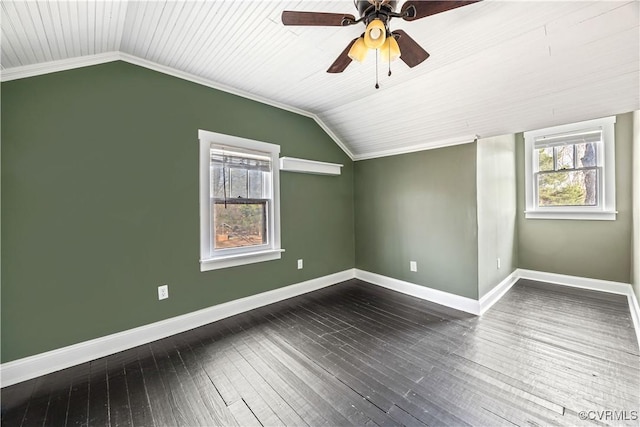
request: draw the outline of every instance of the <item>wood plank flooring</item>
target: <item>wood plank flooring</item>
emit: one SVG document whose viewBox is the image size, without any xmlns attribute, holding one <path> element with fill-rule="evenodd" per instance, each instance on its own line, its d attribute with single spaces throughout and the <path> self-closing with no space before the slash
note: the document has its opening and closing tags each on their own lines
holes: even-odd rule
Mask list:
<svg viewBox="0 0 640 427">
<path fill-rule="evenodd" d="M 522 280 L 483 316 L 477 317 L 354 280 L 242 314 L 156 342 L 1 389 L 2 426 L 306 426 L 388 426 L 639 425 L 640 391 L 640 358 L 626 297 Z M 586 411 L 586 420 L 580 419 L 581 411 Z"/>
</svg>

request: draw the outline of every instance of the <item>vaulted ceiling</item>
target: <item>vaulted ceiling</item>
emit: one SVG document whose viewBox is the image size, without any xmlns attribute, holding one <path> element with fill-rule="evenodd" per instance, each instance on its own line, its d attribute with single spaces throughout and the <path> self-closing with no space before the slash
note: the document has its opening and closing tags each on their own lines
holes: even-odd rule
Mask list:
<svg viewBox="0 0 640 427">
<path fill-rule="evenodd" d="M 403 29 L 430 53 L 430 59 L 412 69 L 400 61 L 391 63 L 392 75 L 387 77 L 387 64 L 379 64 L 380 89 L 374 89 L 376 72 L 375 55 L 370 54 L 364 63 L 352 63 L 342 74 L 329 74 L 325 71 L 351 40 L 365 29 L 362 24 L 345 27 L 285 27 L 279 18 L 283 10 L 336 12 L 358 15 L 352 1 L 69 1 L 2 1 L 1 79 L 9 80 L 54 70 L 121 58 L 314 117 L 355 160 L 467 141 L 475 136 L 486 137 L 615 114 L 640 109 L 640 1 L 484 1 L 412 22 L 393 18 L 390 29 Z"/>
</svg>

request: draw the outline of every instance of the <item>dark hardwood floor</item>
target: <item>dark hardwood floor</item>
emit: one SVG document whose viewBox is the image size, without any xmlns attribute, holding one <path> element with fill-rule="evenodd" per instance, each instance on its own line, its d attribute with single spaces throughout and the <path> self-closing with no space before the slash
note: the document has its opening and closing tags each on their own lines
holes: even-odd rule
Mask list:
<svg viewBox="0 0 640 427">
<path fill-rule="evenodd" d="M 639 425 L 637 418 L 640 405 L 640 358 L 626 297 L 522 280 L 483 316 L 477 317 L 371 285 L 353 280 L 217 322 L 191 331 L 2 389 L 2 426 L 161 426 L 358 425 L 458 426 L 539 425 Z"/>
</svg>

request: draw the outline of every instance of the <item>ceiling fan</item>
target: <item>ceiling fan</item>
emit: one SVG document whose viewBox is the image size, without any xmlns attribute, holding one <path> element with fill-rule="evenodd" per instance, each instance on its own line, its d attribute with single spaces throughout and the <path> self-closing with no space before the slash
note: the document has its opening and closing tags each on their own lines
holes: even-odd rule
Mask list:
<svg viewBox="0 0 640 427">
<path fill-rule="evenodd" d="M 409 0 L 404 2 L 399 12 L 395 12 L 397 0 L 353 0 L 360 16 L 359 20 L 350 14 L 294 11 L 283 11 L 282 16 L 283 25 L 314 26 L 348 26 L 357 24 L 361 22 L 366 26 L 365 32 L 358 38 L 352 40 L 329 68 L 327 73 L 342 73 L 353 60 L 363 62 L 370 48 L 379 51 L 382 60 L 391 62 L 399 57 L 404 62 L 410 67 L 414 67 L 428 58 L 429 54 L 416 42 L 402 30 L 389 31 L 389 23 L 392 18 L 401 18 L 406 21 L 412 21 L 477 2 L 481 0 L 461 1 L 446 0 L 442 1 L 424 0 Z"/>
</svg>

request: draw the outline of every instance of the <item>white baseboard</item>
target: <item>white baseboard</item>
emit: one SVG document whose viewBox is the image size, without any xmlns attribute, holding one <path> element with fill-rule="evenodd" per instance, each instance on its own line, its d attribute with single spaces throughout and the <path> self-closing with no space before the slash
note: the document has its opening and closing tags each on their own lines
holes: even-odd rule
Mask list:
<svg viewBox="0 0 640 427">
<path fill-rule="evenodd" d="M 568 286 L 610 293 L 618 294 L 627 296 L 630 311 L 638 342 L 640 347 L 640 308 L 636 297 L 630 284 L 603 280 L 521 269 L 515 270 L 483 297 L 479 301 L 389 277 L 355 268 L 355 278 L 389 289 L 452 308 L 477 315 L 482 315 L 492 306 L 520 279 L 527 279 Z"/>
<path fill-rule="evenodd" d="M 632 289 L 631 291 L 627 296 L 631 315 L 635 330 L 639 348 L 640 348 L 640 308 L 637 297 Z"/>
<path fill-rule="evenodd" d="M 465 297 L 420 285 L 415 284 L 386 276 L 358 269 L 354 272 L 356 278 L 379 286 L 452 308 L 476 315 L 480 315 L 487 311 L 494 304 L 516 283 L 519 278 L 516 273 L 517 269 L 509 275 L 478 301 L 474 299 Z"/>
<path fill-rule="evenodd" d="M 176 334 L 263 306 L 326 287 L 355 277 L 354 268 L 317 278 L 250 296 L 132 329 L 87 341 L 6 363 L 0 364 L 0 380 L 2 388 L 33 378 L 83 363 Z"/>
<path fill-rule="evenodd" d="M 629 290 L 630 284 L 618 282 L 567 275 L 523 269 L 517 269 L 516 272 L 519 278 L 532 280 L 568 286 L 617 294 L 627 295 Z"/>
<path fill-rule="evenodd" d="M 244 312 L 355 278 L 386 288 L 476 315 L 482 315 L 494 304 L 521 278 L 623 295 L 627 296 L 630 310 L 638 341 L 640 344 L 640 307 L 630 284 L 521 269 L 517 269 L 479 300 L 472 299 L 381 275 L 357 269 L 350 269 L 344 271 L 243 298 L 114 334 L 13 361 L 0 365 L 0 384 L 4 387 L 92 360 L 176 334 Z"/>
<path fill-rule="evenodd" d="M 356 278 L 379 286 L 419 298 L 462 311 L 477 315 L 480 314 L 480 306 L 477 300 L 434 289 L 424 286 L 415 284 L 397 279 L 358 269 L 354 272 Z"/>
<path fill-rule="evenodd" d="M 504 279 L 496 286 L 479 300 L 479 314 L 483 314 L 497 302 L 501 299 L 504 294 L 516 283 L 519 278 L 517 272 L 518 270 L 516 269 Z"/>
<path fill-rule="evenodd" d="M 623 295 L 627 296 L 630 312 L 634 327 L 639 347 L 640 345 L 640 308 L 638 304 L 638 300 L 631 285 L 627 283 L 618 282 L 574 276 L 523 269 L 517 269 L 516 273 L 519 278 L 527 279 L 573 287 L 604 292 Z"/>
</svg>

